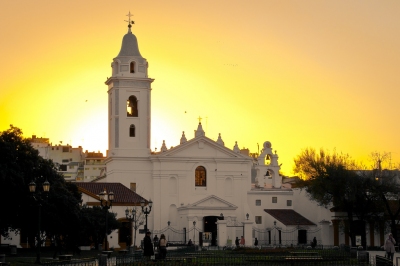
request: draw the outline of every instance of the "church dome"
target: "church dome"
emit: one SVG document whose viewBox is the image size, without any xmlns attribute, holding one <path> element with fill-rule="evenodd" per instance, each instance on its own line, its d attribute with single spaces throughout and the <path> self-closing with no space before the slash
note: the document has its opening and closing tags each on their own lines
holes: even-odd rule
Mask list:
<svg viewBox="0 0 400 266">
<path fill-rule="evenodd" d="M 120 52 L 119 51 L 118 57 L 121 56 L 137 56 L 142 57 L 139 51 L 137 39 L 135 35 L 133 34 L 132 33 L 130 27 L 128 33 L 124 35 Z"/>
</svg>

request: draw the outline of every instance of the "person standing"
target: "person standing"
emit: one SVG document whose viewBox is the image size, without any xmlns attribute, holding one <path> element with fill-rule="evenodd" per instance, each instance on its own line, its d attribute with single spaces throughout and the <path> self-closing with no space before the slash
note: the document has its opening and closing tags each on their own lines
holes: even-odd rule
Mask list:
<svg viewBox="0 0 400 266">
<path fill-rule="evenodd" d="M 259 239 L 255 238 L 254 245 L 255 246 L 257 247 L 258 245 L 258 240 Z"/>
<path fill-rule="evenodd" d="M 167 241 L 164 234 L 161 234 L 159 242 L 159 249 L 160 259 L 164 259 L 166 258 L 167 250 Z"/>
<path fill-rule="evenodd" d="M 392 262 L 393 260 L 395 250 L 395 246 L 396 242 L 394 238 L 393 237 L 392 233 L 390 233 L 387 239 L 386 239 L 384 247 L 387 254 L 388 260 L 389 258 Z"/>
<path fill-rule="evenodd" d="M 245 245 L 245 240 L 243 236 L 241 236 L 240 244 L 243 248 Z"/>
<path fill-rule="evenodd" d="M 313 249 L 316 247 L 317 243 L 316 237 L 314 237 L 312 241 L 311 246 Z"/>
<path fill-rule="evenodd" d="M 238 237 L 236 237 L 235 242 L 236 247 L 238 248 L 239 246 L 239 241 Z"/>
<path fill-rule="evenodd" d="M 155 251 L 158 247 L 158 242 L 159 240 L 157 235 L 155 235 L 155 237 L 153 239 L 154 247 L 154 249 Z"/>
<path fill-rule="evenodd" d="M 155 255 L 154 254 L 153 245 L 152 241 L 150 237 L 151 233 L 150 231 L 147 231 L 143 241 L 143 247 L 144 251 L 143 256 L 150 260 L 151 256 Z"/>
</svg>

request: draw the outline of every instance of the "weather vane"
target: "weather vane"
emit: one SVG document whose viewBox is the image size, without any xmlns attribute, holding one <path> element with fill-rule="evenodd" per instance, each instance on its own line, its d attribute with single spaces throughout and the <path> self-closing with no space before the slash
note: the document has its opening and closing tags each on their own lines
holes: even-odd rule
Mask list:
<svg viewBox="0 0 400 266">
<path fill-rule="evenodd" d="M 201 119 L 200 115 L 198 119 L 199 120 L 199 124 L 201 124 L 202 117 Z"/>
<path fill-rule="evenodd" d="M 131 17 L 133 16 L 130 12 L 129 10 L 129 13 L 125 16 L 128 16 L 129 20 L 124 20 L 129 23 L 128 27 L 130 28 L 132 23 L 133 25 L 134 23 L 134 21 L 131 21 Z"/>
</svg>

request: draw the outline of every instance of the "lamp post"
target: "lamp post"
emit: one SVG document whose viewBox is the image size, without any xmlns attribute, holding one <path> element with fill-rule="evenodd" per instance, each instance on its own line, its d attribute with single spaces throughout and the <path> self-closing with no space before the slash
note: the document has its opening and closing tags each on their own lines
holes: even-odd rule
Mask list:
<svg viewBox="0 0 400 266">
<path fill-rule="evenodd" d="M 108 249 L 107 245 L 108 241 L 108 210 L 112 207 L 112 203 L 114 200 L 114 193 L 110 191 L 108 194 L 106 190 L 103 191 L 99 193 L 100 203 L 103 210 L 105 210 L 105 248 L 106 252 Z"/>
<path fill-rule="evenodd" d="M 167 222 L 168 226 L 168 231 L 170 228 L 170 221 Z M 169 241 L 169 232 L 167 237 L 168 243 Z"/>
<path fill-rule="evenodd" d="M 145 234 L 146 234 L 148 230 L 148 226 L 147 219 L 148 215 L 150 214 L 153 203 L 150 198 L 148 204 L 149 205 L 145 207 L 145 202 L 143 198 L 140 203 L 141 204 L 142 212 L 143 213 L 145 214 Z"/>
<path fill-rule="evenodd" d="M 35 264 L 41 264 L 40 258 L 41 256 L 40 248 L 41 246 L 41 232 L 40 234 L 41 228 L 41 211 L 42 203 L 44 199 L 45 198 L 42 198 L 43 195 L 46 199 L 47 198 L 49 190 L 50 190 L 50 184 L 47 180 L 43 183 L 42 188 L 43 191 L 36 191 L 36 184 L 32 181 L 29 185 L 29 190 L 32 194 L 34 199 L 36 202 L 38 206 L 38 225 L 37 242 L 37 246 L 36 259 Z"/>
<path fill-rule="evenodd" d="M 193 243 L 196 248 L 195 244 L 195 240 L 196 226 L 196 221 L 193 221 L 194 231 L 194 238 L 193 236 L 194 240 Z"/>
<path fill-rule="evenodd" d="M 130 227 L 134 227 L 133 222 L 137 222 L 135 221 L 136 213 L 136 209 L 132 208 L 133 209 L 128 209 L 128 206 L 127 209 L 125 211 L 126 219 L 130 222 L 132 226 Z M 133 241 L 132 242 L 131 246 L 134 246 Z M 132 236 L 131 239 L 132 240 L 133 240 Z M 127 248 L 128 250 L 128 247 Z"/>
</svg>

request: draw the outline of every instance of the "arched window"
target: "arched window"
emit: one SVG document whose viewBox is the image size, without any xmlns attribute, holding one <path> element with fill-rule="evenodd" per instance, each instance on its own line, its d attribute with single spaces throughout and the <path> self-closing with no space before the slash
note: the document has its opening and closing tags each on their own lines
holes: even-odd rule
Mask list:
<svg viewBox="0 0 400 266">
<path fill-rule="evenodd" d="M 198 166 L 195 171 L 195 186 L 200 186 L 205 187 L 206 185 L 206 178 L 207 180 L 206 173 L 206 169 L 202 166 Z"/>
<path fill-rule="evenodd" d="M 129 136 L 131 137 L 135 137 L 135 125 L 131 124 L 133 125 L 130 125 L 129 132 Z"/>
<path fill-rule="evenodd" d="M 133 60 L 130 64 L 130 73 L 135 73 L 135 63 Z"/>
<path fill-rule="evenodd" d="M 127 101 L 127 116 L 130 117 L 138 117 L 138 102 L 136 97 L 131 95 Z"/>
</svg>

